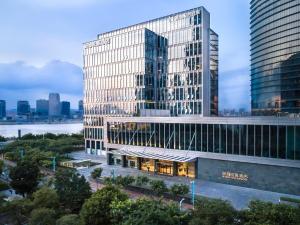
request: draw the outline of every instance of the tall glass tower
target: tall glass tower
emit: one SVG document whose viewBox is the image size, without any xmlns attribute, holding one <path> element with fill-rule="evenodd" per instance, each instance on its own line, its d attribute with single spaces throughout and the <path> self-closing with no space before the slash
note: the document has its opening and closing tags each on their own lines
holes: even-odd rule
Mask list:
<svg viewBox="0 0 300 225">
<path fill-rule="evenodd" d="M 252 106 L 252 113 L 255 115 L 273 115 L 279 113 L 300 113 L 300 0 L 251 0 L 251 84 Z"/>
<path fill-rule="evenodd" d="M 205 8 L 201 7 L 185 11 L 98 35 L 97 40 L 91 41 L 84 44 L 84 115 L 86 146 L 88 152 L 97 153 L 104 149 L 103 144 L 103 120 L 104 116 L 117 117 L 140 116 L 142 111 L 150 109 L 168 111 L 171 116 L 185 116 L 189 115 L 200 116 L 217 115 L 218 109 L 218 35 L 210 27 L 210 14 Z"/>
</svg>

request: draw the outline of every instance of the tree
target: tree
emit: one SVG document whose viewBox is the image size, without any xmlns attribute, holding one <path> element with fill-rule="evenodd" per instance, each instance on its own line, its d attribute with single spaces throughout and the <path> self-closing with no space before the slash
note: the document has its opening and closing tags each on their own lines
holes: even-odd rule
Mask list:
<svg viewBox="0 0 300 225">
<path fill-rule="evenodd" d="M 6 137 L 5 139 L 4 137 L 0 135 L 0 142 L 5 142 L 6 141 Z"/>
<path fill-rule="evenodd" d="M 95 170 L 91 173 L 91 177 L 94 179 L 99 179 L 101 177 L 103 169 L 101 167 L 94 169 Z"/>
<path fill-rule="evenodd" d="M 179 196 L 185 195 L 189 193 L 189 186 L 184 184 L 175 184 L 171 186 L 170 191 L 171 193 L 174 197 Z"/>
<path fill-rule="evenodd" d="M 12 168 L 9 175 L 11 179 L 10 185 L 16 192 L 21 194 L 25 197 L 25 194 L 30 194 L 37 189 L 39 178 L 40 172 L 38 167 L 35 163 L 28 161 L 19 161 L 16 167 Z"/>
<path fill-rule="evenodd" d="M 148 184 L 149 180 L 150 179 L 146 176 L 137 176 L 136 179 L 136 185 L 140 187 Z"/>
<path fill-rule="evenodd" d="M 2 160 L 0 160 L 0 174 L 2 174 L 4 166 L 4 161 Z"/>
<path fill-rule="evenodd" d="M 62 170 L 59 170 L 55 175 L 55 179 L 54 184 L 56 192 L 58 195 L 60 203 L 68 210 L 73 213 L 79 212 L 80 209 L 85 200 L 90 197 L 91 193 L 91 189 L 89 184 L 86 180 L 84 176 L 81 176 L 76 172 L 73 170 L 66 169 Z"/>
<path fill-rule="evenodd" d="M 190 225 L 231 225 L 235 224 L 237 216 L 237 212 L 235 210 L 231 205 L 229 202 L 221 200 L 209 199 L 198 199 L 195 205 L 195 209 L 192 213 L 192 218 L 189 224 Z"/>
<path fill-rule="evenodd" d="M 116 185 L 119 185 L 125 187 L 131 185 L 135 180 L 136 179 L 132 176 L 128 175 L 126 176 L 117 176 L 114 182 L 115 182 Z"/>
<path fill-rule="evenodd" d="M 47 187 L 44 187 L 33 193 L 33 203 L 36 209 L 37 208 L 45 208 L 54 209 L 54 210 L 59 207 L 59 199 L 57 194 L 54 190 Z"/>
<path fill-rule="evenodd" d="M 262 224 L 273 225 L 279 225 L 277 224 L 283 225 L 300 224 L 300 208 L 298 208 L 284 204 L 274 204 L 269 202 L 255 201 L 251 201 L 249 204 L 249 209 L 242 211 L 241 215 L 241 219 L 244 225 L 258 225 Z"/>
<path fill-rule="evenodd" d="M 61 218 L 56 221 L 56 225 L 83 225 L 83 223 L 81 221 L 79 216 L 75 214 L 67 214 L 69 215 L 65 215 L 61 217 Z"/>
<path fill-rule="evenodd" d="M 120 225 L 129 225 L 133 224 L 144 225 L 168 225 L 179 224 L 184 225 L 188 223 L 188 214 L 180 212 L 178 206 L 173 204 L 166 204 L 161 201 L 157 201 L 146 199 L 139 199 L 135 201 L 131 200 L 120 202 L 113 202 L 112 207 L 112 212 L 113 224 Z"/>
<path fill-rule="evenodd" d="M 24 224 L 24 220 L 25 222 L 29 217 L 31 210 L 32 212 L 33 207 L 33 203 L 28 199 L 19 199 L 9 202 L 6 208 L 6 212 L 12 220 L 13 224 L 20 225 Z"/>
<path fill-rule="evenodd" d="M 80 215 L 85 225 L 108 225 L 113 224 L 112 222 L 111 211 L 111 205 L 113 202 L 117 202 L 124 201 L 128 199 L 128 196 L 120 191 L 117 187 L 109 185 L 94 193 L 84 204 L 81 210 Z"/>
<path fill-rule="evenodd" d="M 30 219 L 29 221 L 29 225 L 55 225 L 55 212 L 53 209 L 41 208 L 37 208 L 39 209 L 34 209 L 31 213 Z"/>
<path fill-rule="evenodd" d="M 162 180 L 152 180 L 151 179 L 150 184 L 151 189 L 156 195 L 161 196 L 166 192 L 168 191 L 168 189 L 164 181 Z"/>
</svg>

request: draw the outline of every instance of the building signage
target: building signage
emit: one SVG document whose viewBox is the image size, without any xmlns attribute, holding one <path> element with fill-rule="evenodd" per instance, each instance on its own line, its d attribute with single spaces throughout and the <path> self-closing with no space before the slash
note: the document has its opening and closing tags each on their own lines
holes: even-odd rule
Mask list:
<svg viewBox="0 0 300 225">
<path fill-rule="evenodd" d="M 90 47 L 99 46 L 106 45 L 110 44 L 110 38 L 102 38 L 104 39 L 100 39 L 91 43 L 87 44 L 87 47 L 92 48 Z"/>
<path fill-rule="evenodd" d="M 236 173 L 225 171 L 226 172 L 222 172 L 222 177 L 226 179 L 236 180 L 243 181 L 248 181 L 248 175 L 240 173 Z"/>
<path fill-rule="evenodd" d="M 175 21 L 186 18 L 195 16 L 196 15 L 200 13 L 200 10 L 195 10 L 197 11 L 188 12 L 183 14 L 179 14 L 171 17 L 169 18 L 170 22 Z"/>
</svg>

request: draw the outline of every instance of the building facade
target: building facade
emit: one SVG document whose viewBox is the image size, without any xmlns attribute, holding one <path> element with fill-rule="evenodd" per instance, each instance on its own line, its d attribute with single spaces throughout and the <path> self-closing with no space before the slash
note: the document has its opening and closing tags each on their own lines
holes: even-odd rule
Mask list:
<svg viewBox="0 0 300 225">
<path fill-rule="evenodd" d="M 62 101 L 61 104 L 61 114 L 62 116 L 67 118 L 70 117 L 70 102 L 66 101 Z"/>
<path fill-rule="evenodd" d="M 59 117 L 61 115 L 60 102 L 60 95 L 57 93 L 50 93 L 49 96 L 49 116 L 52 117 Z"/>
<path fill-rule="evenodd" d="M 210 29 L 210 14 L 202 7 L 201 7 L 124 28 L 98 35 L 97 40 L 84 44 L 84 118 L 86 148 L 96 153 L 104 150 L 103 139 L 103 118 L 107 116 L 121 117 L 126 116 L 139 116 L 143 109 L 169 110 L 171 116 L 189 115 L 208 116 L 218 114 L 218 35 Z"/>
<path fill-rule="evenodd" d="M 36 111 L 37 115 L 42 116 L 48 116 L 49 112 L 49 101 L 44 99 L 39 99 L 41 100 L 37 100 L 36 103 Z"/>
<path fill-rule="evenodd" d="M 251 81 L 252 113 L 255 115 L 272 115 L 278 113 L 300 113 L 300 21 L 300 0 L 289 1 L 283 0 L 251 0 Z"/>
<path fill-rule="evenodd" d="M 97 40 L 84 44 L 84 130 L 86 151 L 90 154 L 106 154 L 108 164 L 134 168 L 152 173 L 173 176 L 181 176 L 243 186 L 295 194 L 300 194 L 300 120 L 296 118 L 257 117 L 233 118 L 216 117 L 218 110 L 218 36 L 210 27 L 210 14 L 202 7 L 153 20 L 99 35 Z"/>
<path fill-rule="evenodd" d="M 30 114 L 30 105 L 28 101 L 18 101 L 17 104 L 17 115 L 20 116 L 29 116 Z"/>
<path fill-rule="evenodd" d="M 2 119 L 6 117 L 6 101 L 4 100 L 0 100 L 0 119 Z"/>
</svg>

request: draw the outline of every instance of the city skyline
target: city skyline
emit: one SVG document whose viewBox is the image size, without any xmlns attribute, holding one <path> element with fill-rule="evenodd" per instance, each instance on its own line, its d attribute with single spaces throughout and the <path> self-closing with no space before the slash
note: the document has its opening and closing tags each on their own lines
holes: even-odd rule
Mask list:
<svg viewBox="0 0 300 225">
<path fill-rule="evenodd" d="M 3 4 L 1 16 L 8 16 L 5 11 L 10 11 L 14 16 L 8 23 L 2 25 L 8 36 L 0 38 L 3 51 L 0 55 L 0 99 L 9 96 L 7 108 L 14 108 L 11 99 L 20 98 L 20 93 L 32 103 L 34 98 L 45 98 L 49 92 L 60 92 L 62 97 L 70 100 L 73 108 L 82 96 L 82 74 L 81 70 L 82 60 L 81 56 L 82 50 L 82 44 L 85 40 L 92 39 L 99 33 L 169 14 L 202 5 L 212 13 L 211 23 L 218 31 L 220 39 L 220 108 L 250 108 L 250 90 L 249 67 L 250 63 L 249 40 L 249 1 L 239 1 L 233 0 L 227 3 L 216 1 L 189 1 L 185 2 L 175 1 L 162 3 L 157 1 L 153 4 L 145 1 L 126 1 L 126 5 L 123 1 L 116 0 L 112 1 L 73 1 L 73 6 L 70 2 L 60 3 L 29 1 L 25 3 L 18 0 Z M 129 15 L 130 10 L 119 10 L 130 7 L 137 12 Z M 25 25 L 20 29 L 16 30 L 18 21 Z M 98 21 L 95 29 L 87 24 Z M 160 6 L 155 10 L 147 11 L 153 5 Z M 33 16 L 38 16 L 40 21 L 33 21 Z M 22 40 L 17 39 L 13 36 L 20 36 L 22 31 Z M 74 16 L 80 11 L 80 20 Z M 109 15 L 112 11 L 116 12 L 113 17 Z M 19 20 L 26 16 L 24 22 Z M 26 15 L 31 11 L 33 15 Z M 21 45 L 25 41 L 29 44 Z M 9 80 L 13 76 L 17 79 Z M 235 18 L 239 18 L 238 22 Z"/>
</svg>

